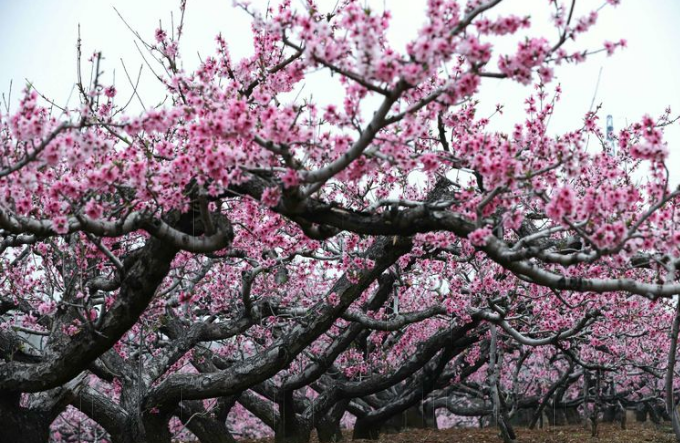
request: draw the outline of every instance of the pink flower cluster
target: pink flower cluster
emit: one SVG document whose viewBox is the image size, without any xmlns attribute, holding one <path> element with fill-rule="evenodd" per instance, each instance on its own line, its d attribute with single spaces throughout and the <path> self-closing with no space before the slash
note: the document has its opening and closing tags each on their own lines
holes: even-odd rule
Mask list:
<svg viewBox="0 0 680 443">
<path fill-rule="evenodd" d="M 521 83 L 527 85 L 531 83 L 533 69 L 542 65 L 550 52 L 551 47 L 547 39 L 543 38 L 531 38 L 519 43 L 517 52 L 513 56 L 506 55 L 499 59 L 498 66 L 501 72 Z M 546 67 L 541 76 L 544 83 L 548 83 L 552 77 L 550 69 Z"/>
</svg>

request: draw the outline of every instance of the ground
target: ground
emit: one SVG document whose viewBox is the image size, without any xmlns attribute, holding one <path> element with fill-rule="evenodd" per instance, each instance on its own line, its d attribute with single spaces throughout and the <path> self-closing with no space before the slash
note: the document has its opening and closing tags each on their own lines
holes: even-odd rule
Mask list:
<svg viewBox="0 0 680 443">
<path fill-rule="evenodd" d="M 657 426 L 652 424 L 631 423 L 626 430 L 622 430 L 619 425 L 605 424 L 600 424 L 600 438 L 591 438 L 590 431 L 581 426 L 563 426 L 544 429 L 530 430 L 521 428 L 517 429 L 518 435 L 517 443 L 644 443 L 675 443 L 670 425 Z M 492 428 L 481 429 L 465 428 L 435 430 L 410 430 L 397 434 L 384 434 L 376 443 L 502 443 L 496 430 Z M 251 440 L 247 443 L 273 443 L 273 439 L 264 439 L 262 440 Z M 316 443 L 317 439 L 313 438 L 311 443 Z M 351 443 L 349 437 L 346 442 Z"/>
</svg>

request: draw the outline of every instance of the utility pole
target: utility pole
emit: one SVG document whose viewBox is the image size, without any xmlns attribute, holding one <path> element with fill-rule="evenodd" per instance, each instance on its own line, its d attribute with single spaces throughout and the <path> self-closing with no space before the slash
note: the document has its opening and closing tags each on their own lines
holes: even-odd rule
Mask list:
<svg viewBox="0 0 680 443">
<path fill-rule="evenodd" d="M 609 152 L 608 152 L 610 156 L 615 157 L 616 155 L 616 142 L 614 139 L 614 134 L 613 119 L 612 115 L 607 115 L 606 122 L 606 144 L 608 148 Z"/>
</svg>

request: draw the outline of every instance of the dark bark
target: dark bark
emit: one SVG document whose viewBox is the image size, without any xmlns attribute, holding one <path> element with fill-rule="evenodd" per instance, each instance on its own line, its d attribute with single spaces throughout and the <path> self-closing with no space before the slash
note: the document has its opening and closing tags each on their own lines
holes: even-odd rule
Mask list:
<svg viewBox="0 0 680 443">
<path fill-rule="evenodd" d="M 560 378 L 559 380 L 550 387 L 544 396 L 539 405 L 534 413 L 530 423 L 529 424 L 529 429 L 534 429 L 538 421 L 542 416 L 544 410 L 550 399 L 561 386 L 566 385 L 572 372 L 574 367 L 573 362 L 570 361 L 570 366 Z M 555 404 L 557 399 L 556 398 L 554 402 Z"/>
<path fill-rule="evenodd" d="M 627 413 L 628 411 L 622 406 L 620 402 L 619 401 L 618 406 L 619 411 L 621 414 L 621 429 L 626 431 L 627 427 L 627 421 L 628 417 Z"/>
<path fill-rule="evenodd" d="M 661 412 L 665 412 L 665 409 L 661 410 L 656 408 L 655 405 L 649 403 L 651 402 L 646 402 L 645 404 L 647 412 L 648 412 L 650 420 L 655 424 L 661 424 L 663 420 L 662 421 L 662 417 Z"/>
<path fill-rule="evenodd" d="M 497 362 L 497 333 L 495 325 L 491 325 L 491 339 L 489 353 L 489 367 L 488 369 L 489 375 L 490 395 L 493 407 L 493 415 L 500 430 L 501 436 L 505 443 L 514 443 L 516 438 L 515 433 L 509 421 L 505 405 L 500 396 L 499 382 L 499 366 Z"/>
<path fill-rule="evenodd" d="M 666 412 L 670 417 L 676 440 L 680 441 L 680 417 L 676 407 L 676 403 L 674 398 L 673 385 L 677 354 L 678 336 L 680 329 L 680 297 L 676 302 L 676 310 L 672 326 L 671 337 L 671 342 L 669 346 L 668 357 L 668 361 L 665 379 L 665 394 Z"/>
<path fill-rule="evenodd" d="M 431 402 L 424 402 L 422 405 L 423 428 L 428 429 L 438 429 L 438 425 L 436 417 L 436 410 Z"/>
<path fill-rule="evenodd" d="M 138 408 L 140 395 L 132 395 L 128 392 L 121 399 L 122 406 L 116 403 L 110 398 L 89 387 L 85 387 L 80 392 L 78 397 L 71 404 L 99 424 L 109 433 L 112 443 L 170 443 L 172 437 L 168 425 L 172 415 L 170 411 L 142 410 Z"/>
<path fill-rule="evenodd" d="M 27 409 L 20 406 L 20 394 L 7 394 L 0 397 L 0 417 L 2 417 L 2 422 L 0 426 L 0 442 L 45 443 L 49 441 L 49 427 L 52 420 L 49 413 L 45 411 Z"/>
<path fill-rule="evenodd" d="M 278 421 L 274 440 L 278 443 L 308 443 L 311 432 L 311 427 L 309 421 L 303 420 L 297 415 L 293 397 L 295 391 L 284 391 L 280 393 L 280 397 L 277 402 L 279 407 L 279 421 Z"/>
<path fill-rule="evenodd" d="M 87 327 L 73 338 L 58 344 L 58 348 L 50 351 L 54 357 L 38 364 L 10 362 L 0 366 L 0 389 L 15 391 L 34 392 L 52 388 L 69 380 L 85 369 L 93 361 L 112 346 L 137 320 L 153 297 L 156 289 L 166 275 L 177 250 L 154 238 L 148 240 L 146 246 L 136 252 L 125 263 L 126 269 L 118 297 L 108 312 L 104 321 L 97 330 Z"/>
<path fill-rule="evenodd" d="M 282 198 L 277 206 L 272 209 L 299 225 L 307 235 L 318 239 L 327 238 L 342 232 L 350 232 L 372 236 L 389 235 L 410 236 L 419 233 L 439 231 L 447 231 L 465 239 L 478 226 L 462 214 L 445 209 L 437 210 L 425 204 L 388 211 L 361 211 L 346 209 L 336 204 L 310 198 L 300 201 L 293 195 Z M 609 293 L 622 291 L 647 297 L 670 298 L 678 293 L 674 284 L 659 285 L 631 279 L 597 279 L 572 276 L 534 264 L 529 259 L 539 259 L 550 264 L 555 262 L 569 266 L 586 260 L 581 251 L 563 255 L 555 252 L 547 259 L 541 256 L 545 248 L 537 248 L 529 242 L 518 250 L 512 250 L 512 245 L 493 235 L 481 249 L 485 256 L 522 279 L 530 279 L 534 284 L 555 289 L 583 292 Z M 260 200 L 265 189 L 276 185 L 268 179 L 260 176 L 234 186 L 228 195 L 246 194 Z M 436 185 L 441 191 L 433 194 L 444 200 L 455 196 L 452 184 L 449 180 L 441 179 Z"/>
<path fill-rule="evenodd" d="M 281 390 L 290 390 L 299 389 L 319 379 L 333 363 L 338 356 L 349 347 L 366 328 L 362 325 L 357 323 L 352 323 L 320 356 L 301 373 L 291 376 L 282 383 Z M 388 298 L 398 277 L 393 273 L 381 275 L 378 279 L 379 285 L 375 293 L 362 309 L 366 311 L 374 311 L 380 309 Z"/>
<path fill-rule="evenodd" d="M 421 377 L 416 377 L 407 390 L 396 399 L 389 401 L 389 403 L 378 409 L 370 412 L 356 421 L 353 439 L 365 438 L 374 439 L 379 438 L 381 428 L 395 417 L 420 403 L 434 388 L 439 377 L 450 360 L 477 340 L 476 336 L 467 336 L 467 332 L 477 323 L 473 322 L 462 327 L 456 328 L 455 333 L 448 331 L 441 332 L 447 335 L 450 341 L 446 341 L 439 357 L 430 361 L 431 357 L 425 358 L 426 364 L 422 365 L 423 369 Z M 434 336 L 431 340 L 438 337 Z"/>
<path fill-rule="evenodd" d="M 57 387 L 69 381 L 91 365 L 91 363 L 113 346 L 137 321 L 152 299 L 157 289 L 169 271 L 171 263 L 180 248 L 170 242 L 150 237 L 143 247 L 129 254 L 123 263 L 124 269 L 120 278 L 119 294 L 102 319 L 95 324 L 85 324 L 81 331 L 73 337 L 69 337 L 62 333 L 60 328 L 55 328 L 48 341 L 49 345 L 45 353 L 48 358 L 43 359 L 38 363 L 30 363 L 14 360 L 0 363 L 0 391 L 10 392 L 37 392 Z M 192 212 L 180 215 L 173 213 L 166 216 L 166 223 L 179 231 L 199 235 L 203 234 L 199 215 Z M 231 241 L 232 235 L 230 225 L 224 221 L 225 238 Z M 193 219 L 198 216 L 198 223 Z M 187 241 L 192 237 L 187 235 Z"/>
<path fill-rule="evenodd" d="M 586 376 L 584 379 L 585 390 L 588 391 L 592 388 L 594 390 L 592 397 L 593 406 L 588 418 L 590 422 L 591 432 L 591 437 L 599 437 L 599 417 L 601 406 L 600 390 L 601 386 L 601 375 L 599 369 L 596 373 L 595 384 L 596 385 L 592 386 L 590 372 L 586 372 Z M 586 398 L 586 406 L 588 397 Z"/>
<path fill-rule="evenodd" d="M 28 400 L 28 405 L 21 406 L 21 393 L 5 393 L 0 395 L 0 442 L 12 442 L 43 443 L 48 441 L 50 432 L 50 425 L 54 420 L 67 406 L 74 399 L 82 381 L 82 376 L 73 380 L 62 387 L 53 389 L 39 394 L 33 394 Z"/>
<path fill-rule="evenodd" d="M 325 373 L 339 355 L 361 336 L 365 339 L 370 332 L 365 325 L 358 323 L 352 323 L 338 338 L 333 341 L 322 355 L 317 357 L 304 371 L 283 381 L 278 396 L 284 396 L 293 391 L 314 382 Z M 283 438 L 285 434 L 291 438 L 301 428 L 305 434 L 309 428 L 308 422 L 316 427 L 319 437 L 323 441 L 339 441 L 343 438 L 340 426 L 340 421 L 346 407 L 348 400 L 341 400 L 327 411 L 319 411 L 319 418 L 312 417 L 308 420 L 287 417 L 288 420 L 294 420 L 298 423 L 289 424 L 288 428 L 295 427 L 296 431 L 286 430 L 281 424 L 277 429 L 277 438 Z M 389 297 L 397 276 L 391 273 L 380 276 L 378 289 L 368 302 L 362 308 L 362 312 L 378 310 Z M 301 411 L 297 407 L 295 411 Z"/>
<path fill-rule="evenodd" d="M 423 343 L 411 357 L 396 370 L 390 374 L 372 378 L 362 381 L 351 381 L 329 380 L 329 386 L 316 400 L 314 406 L 314 414 L 324 414 L 336 402 L 344 398 L 355 398 L 368 396 L 390 388 L 410 377 L 422 368 L 439 352 L 446 346 L 452 346 L 463 349 L 469 346 L 478 340 L 478 336 L 474 334 L 467 335 L 479 324 L 478 320 L 474 320 L 460 327 L 452 326 L 436 334 Z M 404 407 L 400 411 L 394 410 L 395 414 L 408 408 L 399 403 L 399 407 Z M 398 403 L 394 402 L 391 407 L 396 408 Z M 374 410 L 366 415 L 376 414 Z M 367 420 L 365 416 L 360 419 Z"/>
<path fill-rule="evenodd" d="M 580 413 L 579 413 L 577 408 L 573 407 L 566 407 L 568 408 L 564 408 L 567 422 L 567 424 L 573 425 L 575 424 L 579 424 L 583 421 L 582 420 Z"/>
<path fill-rule="evenodd" d="M 136 417 L 131 417 L 118 424 L 118 430 L 113 433 L 109 432 L 112 443 L 172 443 L 172 435 L 169 429 L 169 425 L 170 415 L 166 413 L 148 414 L 142 414 Z"/>
<path fill-rule="evenodd" d="M 188 401 L 186 402 L 181 402 L 175 414 L 186 427 L 199 439 L 200 443 L 235 443 L 236 441 L 230 433 L 226 425 L 226 414 L 216 414 L 216 416 L 206 411 L 201 401 Z"/>
<path fill-rule="evenodd" d="M 381 428 L 384 423 L 375 421 L 369 421 L 357 420 L 353 432 L 352 439 L 355 440 L 363 439 L 368 440 L 376 440 L 380 438 Z"/>
<path fill-rule="evenodd" d="M 341 420 L 346 410 L 349 403 L 349 398 L 338 402 L 320 419 L 316 425 L 316 429 L 320 443 L 330 443 L 342 441 L 344 438 L 341 427 Z"/>
<path fill-rule="evenodd" d="M 328 329 L 339 316 L 387 269 L 411 249 L 412 244 L 410 240 L 398 237 L 384 238 L 377 238 L 367 253 L 368 258 L 375 260 L 374 267 L 361 273 L 357 283 L 352 283 L 343 275 L 330 291 L 339 295 L 339 303 L 333 306 L 323 303 L 311 308 L 318 312 L 309 325 L 296 327 L 275 342 L 265 351 L 245 360 L 241 361 L 218 373 L 204 374 L 173 374 L 152 389 L 147 400 L 147 407 L 160 406 L 177 402 L 182 395 L 187 399 L 198 399 L 236 394 L 271 377 L 291 363 L 296 356 Z"/>
<path fill-rule="evenodd" d="M 245 408 L 259 419 L 274 432 L 276 430 L 279 419 L 279 415 L 273 406 L 274 404 L 258 396 L 254 393 L 250 391 L 245 391 L 239 395 L 238 402 Z"/>
</svg>

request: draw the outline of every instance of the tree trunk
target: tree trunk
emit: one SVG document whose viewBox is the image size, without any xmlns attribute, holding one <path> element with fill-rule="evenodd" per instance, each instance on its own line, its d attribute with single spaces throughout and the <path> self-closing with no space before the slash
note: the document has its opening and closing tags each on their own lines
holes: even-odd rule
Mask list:
<svg viewBox="0 0 680 443">
<path fill-rule="evenodd" d="M 565 410 L 565 414 L 567 422 L 567 424 L 574 425 L 578 424 L 582 422 L 581 416 L 576 407 L 567 407 L 563 410 Z"/>
<path fill-rule="evenodd" d="M 594 399 L 594 403 L 592 411 L 590 416 L 591 428 L 591 437 L 599 437 L 599 429 L 598 425 L 601 399 L 600 400 L 601 386 L 601 374 L 599 369 L 596 374 L 596 381 Z"/>
<path fill-rule="evenodd" d="M 235 443 L 236 441 L 230 433 L 225 422 L 226 413 L 222 416 L 215 417 L 211 413 L 207 412 L 200 401 L 188 401 L 180 403 L 178 410 L 179 414 L 175 414 L 180 420 L 198 439 L 202 443 Z"/>
<path fill-rule="evenodd" d="M 379 438 L 380 434 L 381 423 L 371 422 L 373 421 L 367 423 L 360 419 L 357 419 L 354 429 L 353 434 L 353 440 L 361 439 L 372 440 L 376 440 Z"/>
<path fill-rule="evenodd" d="M 489 377 L 489 382 L 493 407 L 493 413 L 500 431 L 504 443 L 515 443 L 516 435 L 509 421 L 505 407 L 500 397 L 499 388 L 499 369 L 496 363 L 497 349 L 497 333 L 495 324 L 490 325 L 491 337 L 489 355 L 489 367 L 488 371 Z"/>
<path fill-rule="evenodd" d="M 621 413 L 621 429 L 626 431 L 627 427 L 627 419 L 628 419 L 627 415 L 628 411 L 624 408 L 622 404 L 619 401 L 618 405 Z"/>
<path fill-rule="evenodd" d="M 45 443 L 49 441 L 50 430 L 49 429 L 51 422 L 49 418 L 49 414 L 43 411 L 34 411 L 20 406 L 20 394 L 11 393 L 0 397 L 0 442 Z"/>
<path fill-rule="evenodd" d="M 671 341 L 669 351 L 667 369 L 665 380 L 665 393 L 666 411 L 671 418 L 672 426 L 676 439 L 676 440 L 680 441 L 680 417 L 678 416 L 678 412 L 675 406 L 673 387 L 674 372 L 676 360 L 677 352 L 678 335 L 680 328 L 680 299 L 676 299 L 676 314 L 673 322 L 671 334 Z"/>
<path fill-rule="evenodd" d="M 647 412 L 649 413 L 649 417 L 651 421 L 655 424 L 661 424 L 662 422 L 662 418 L 657 410 L 654 405 L 647 402 L 646 404 Z M 662 410 L 665 411 L 665 409 Z"/>
<path fill-rule="evenodd" d="M 322 443 L 330 443 L 342 441 L 344 438 L 341 427 L 341 421 L 343 416 L 350 401 L 350 399 L 344 399 L 335 404 L 317 423 L 316 428 L 319 440 Z"/>
<path fill-rule="evenodd" d="M 311 428 L 311 424 L 304 422 L 298 418 L 295 410 L 293 398 L 293 390 L 281 392 L 278 400 L 279 408 L 279 420 L 275 434 L 275 443 L 306 443 L 310 441 Z"/>
<path fill-rule="evenodd" d="M 425 429 L 438 429 L 438 425 L 436 417 L 436 411 L 433 406 L 433 402 L 424 402 L 422 406 L 423 408 L 423 423 Z"/>
<path fill-rule="evenodd" d="M 401 411 L 382 419 L 378 420 L 371 418 L 365 420 L 361 418 L 357 419 L 354 430 L 353 439 L 378 439 L 381 432 L 391 434 L 399 433 L 406 428 L 423 428 L 423 416 L 417 408 L 409 408 L 405 411 Z"/>
<path fill-rule="evenodd" d="M 161 413 L 145 413 L 140 416 L 133 417 L 127 420 L 124 425 L 114 432 L 109 431 L 112 443 L 171 443 L 172 439 L 172 435 L 169 429 L 169 423 L 170 415 Z"/>
<path fill-rule="evenodd" d="M 341 428 L 339 420 L 332 420 L 324 418 L 317 424 L 316 428 L 319 440 L 322 443 L 332 443 L 342 441 L 344 437 Z"/>
<path fill-rule="evenodd" d="M 550 399 L 556 392 L 559 388 L 567 384 L 569 378 L 573 369 L 573 362 L 571 362 L 569 367 L 558 381 L 551 386 L 541 400 L 538 407 L 537 407 L 529 424 L 529 429 L 534 429 L 540 418 L 542 418 L 544 410 Z M 553 406 L 557 403 L 558 400 L 557 395 L 553 400 Z M 565 415 L 565 421 L 566 419 L 566 413 Z"/>
</svg>

